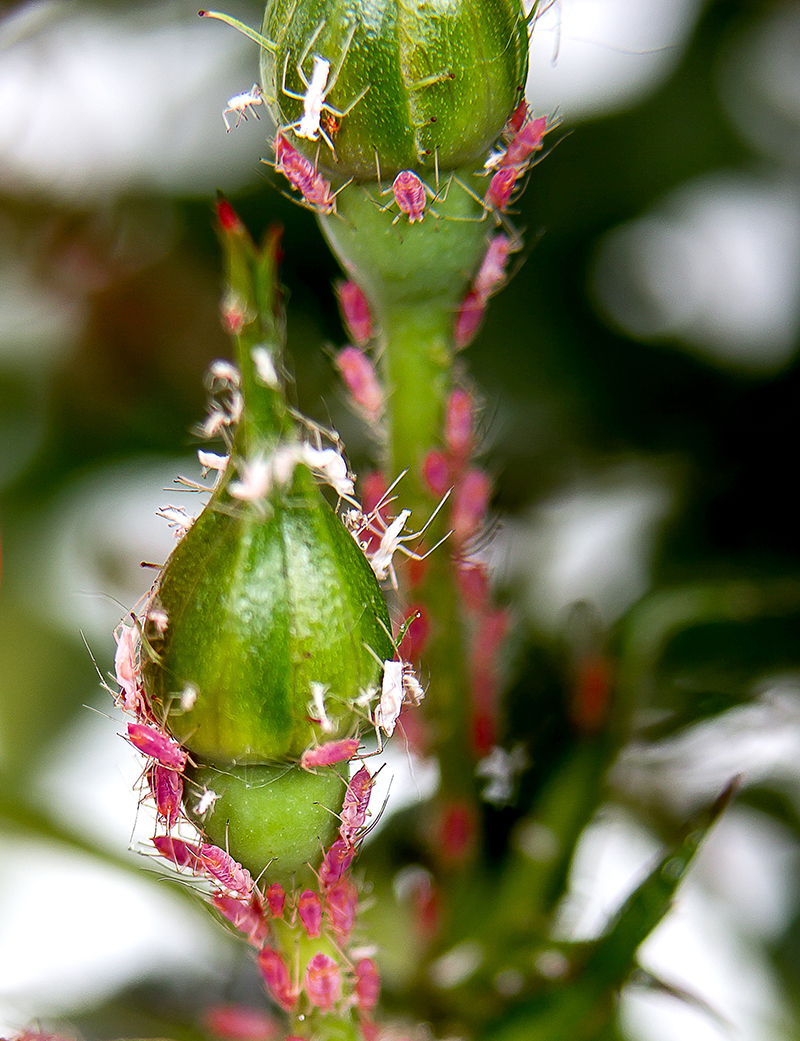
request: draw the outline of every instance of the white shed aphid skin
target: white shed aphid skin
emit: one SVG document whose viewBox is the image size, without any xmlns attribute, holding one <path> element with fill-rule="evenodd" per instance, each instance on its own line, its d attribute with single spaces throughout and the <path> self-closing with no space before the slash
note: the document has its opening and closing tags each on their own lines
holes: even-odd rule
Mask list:
<svg viewBox="0 0 800 1041">
<path fill-rule="evenodd" d="M 195 685 L 188 683 L 181 692 L 179 700 L 181 711 L 186 712 L 190 711 L 197 699 L 199 692 Z"/>
<path fill-rule="evenodd" d="M 254 459 L 237 461 L 240 476 L 239 480 L 230 482 L 227 487 L 227 491 L 233 498 L 246 502 L 257 502 L 264 499 L 272 486 L 273 470 L 271 460 L 259 454 Z"/>
<path fill-rule="evenodd" d="M 412 665 L 408 662 L 394 661 L 384 661 L 380 700 L 373 714 L 373 722 L 377 730 L 382 729 L 387 736 L 392 736 L 402 707 L 407 701 L 416 705 L 424 698 L 425 693 L 414 672 Z"/>
<path fill-rule="evenodd" d="M 226 131 L 230 133 L 231 127 L 227 118 L 228 114 L 237 114 L 238 118 L 235 124 L 235 128 L 239 127 L 242 121 L 246 121 L 248 117 L 248 108 L 256 118 L 261 119 L 254 106 L 261 105 L 263 101 L 262 92 L 258 84 L 254 83 L 250 90 L 233 96 L 227 101 L 227 106 L 223 111 L 222 117 L 226 127 Z"/>
<path fill-rule="evenodd" d="M 481 794 L 483 800 L 497 806 L 505 805 L 511 800 L 517 776 L 521 774 L 529 764 L 529 759 L 522 744 L 517 744 L 510 753 L 498 746 L 493 746 L 489 753 L 478 762 L 475 770 L 476 776 L 486 779 L 488 783 Z"/>
<path fill-rule="evenodd" d="M 238 389 L 241 384 L 241 375 L 237 367 L 230 362 L 223 359 L 216 359 L 211 365 L 208 372 L 208 376 L 211 386 L 211 390 L 215 389 L 214 385 L 218 382 Z"/>
<path fill-rule="evenodd" d="M 196 811 L 198 815 L 203 816 L 210 811 L 219 797 L 219 794 L 210 789 L 205 788 L 197 804 Z"/>
<path fill-rule="evenodd" d="M 281 385 L 274 363 L 272 355 L 268 348 L 258 345 L 252 348 L 250 354 L 255 367 L 257 377 L 261 383 L 273 390 L 279 390 Z"/>
<path fill-rule="evenodd" d="M 324 481 L 335 491 L 339 498 L 348 499 L 354 495 L 354 481 L 347 469 L 346 462 L 340 453 L 333 448 L 323 449 L 318 449 L 306 443 L 303 447 L 302 461 L 313 471 L 319 474 Z"/>
<path fill-rule="evenodd" d="M 394 553 L 400 551 L 406 556 L 417 561 L 423 560 L 440 546 L 452 532 L 448 532 L 429 550 L 422 555 L 406 548 L 402 543 L 417 540 L 422 537 L 449 497 L 449 490 L 437 506 L 425 524 L 419 531 L 401 534 L 410 515 L 410 510 L 402 510 L 390 525 L 382 531 L 373 527 L 371 522 L 367 529 L 380 537 L 380 543 L 377 549 L 367 556 L 372 569 L 379 581 L 390 579 L 394 589 L 398 590 L 397 578 L 393 563 Z"/>
<path fill-rule="evenodd" d="M 175 529 L 175 537 L 179 539 L 187 532 L 194 522 L 195 518 L 192 516 L 182 507 L 167 505 L 156 510 L 156 515 L 166 520 L 169 526 Z"/>
<path fill-rule="evenodd" d="M 229 455 L 223 455 L 206 451 L 201 449 L 197 451 L 198 460 L 203 471 L 204 478 L 211 471 L 223 472 L 227 466 L 230 458 Z"/>
<path fill-rule="evenodd" d="M 297 74 L 305 88 L 305 94 L 300 94 L 288 89 L 286 85 L 286 75 L 289 57 L 288 52 L 284 65 L 281 89 L 284 95 L 303 102 L 303 116 L 281 129 L 286 130 L 291 129 L 299 137 L 314 141 L 322 138 L 328 146 L 335 161 L 336 152 L 332 139 L 322 125 L 322 113 L 327 112 L 338 121 L 347 116 L 370 89 L 368 84 L 342 111 L 326 103 L 326 98 L 335 85 L 356 30 L 353 26 L 342 49 L 341 57 L 329 82 L 331 63 L 319 55 L 314 55 L 311 79 L 307 78 L 302 66 L 325 25 L 324 20 L 317 28 L 305 48 L 296 67 Z"/>
<path fill-rule="evenodd" d="M 325 695 L 329 688 L 324 684 L 316 682 L 310 682 L 311 700 L 308 707 L 310 712 L 314 713 L 313 717 L 324 733 L 333 733 L 335 729 L 335 725 L 328 716 L 325 704 Z"/>
</svg>

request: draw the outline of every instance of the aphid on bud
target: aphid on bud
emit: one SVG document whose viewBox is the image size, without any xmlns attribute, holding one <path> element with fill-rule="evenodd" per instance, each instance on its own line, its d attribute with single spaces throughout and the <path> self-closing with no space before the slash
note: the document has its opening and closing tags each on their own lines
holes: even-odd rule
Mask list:
<svg viewBox="0 0 800 1041">
<path fill-rule="evenodd" d="M 510 142 L 505 152 L 500 159 L 498 164 L 500 168 L 511 167 L 521 168 L 525 166 L 531 154 L 541 148 L 544 136 L 547 131 L 547 117 L 541 117 L 524 124 Z"/>
<path fill-rule="evenodd" d="M 325 898 L 326 904 L 326 914 L 333 930 L 342 939 L 346 938 L 352 930 L 356 917 L 358 905 L 358 892 L 355 886 L 347 879 L 342 879 L 327 890 Z"/>
<path fill-rule="evenodd" d="M 257 961 L 259 970 L 270 993 L 278 1005 L 287 1011 L 291 1010 L 297 1002 L 297 990 L 292 986 L 287 968 L 280 954 L 269 947 L 264 947 L 258 954 Z"/>
<path fill-rule="evenodd" d="M 259 84 L 254 83 L 250 90 L 236 95 L 229 99 L 226 108 L 223 112 L 223 119 L 228 133 L 231 129 L 227 118 L 228 114 L 237 114 L 238 116 L 235 126 L 237 129 L 243 120 L 246 122 L 248 110 L 258 119 L 259 115 L 254 106 L 262 105 L 263 97 Z"/>
<path fill-rule="evenodd" d="M 252 879 L 248 871 L 223 850 L 211 844 L 204 844 L 200 847 L 199 856 L 201 865 L 207 874 L 227 888 L 233 891 L 246 896 L 252 891 L 253 885 Z"/>
<path fill-rule="evenodd" d="M 313 165 L 290 145 L 283 134 L 279 131 L 275 139 L 275 152 L 276 156 L 275 169 L 286 176 L 293 188 L 299 191 L 306 203 L 324 213 L 335 212 L 335 193 L 331 192 L 330 182 L 317 172 Z"/>
<path fill-rule="evenodd" d="M 358 1007 L 363 1012 L 369 1012 L 376 1006 L 380 990 L 380 978 L 374 961 L 369 958 L 362 958 L 355 964 L 355 984 L 354 989 Z"/>
<path fill-rule="evenodd" d="M 340 836 L 350 844 L 354 843 L 359 832 L 365 823 L 369 800 L 373 784 L 373 779 L 366 767 L 362 766 L 351 779 L 347 787 L 340 816 L 341 823 Z"/>
<path fill-rule="evenodd" d="M 300 767 L 310 772 L 319 767 L 329 766 L 334 764 L 352 759 L 356 753 L 360 743 L 358 738 L 327 742 L 315 748 L 309 749 L 302 754 L 300 761 Z"/>
<path fill-rule="evenodd" d="M 212 897 L 212 903 L 231 924 L 246 936 L 254 946 L 260 949 L 267 937 L 269 929 L 268 924 L 263 915 L 263 908 L 258 890 L 254 890 L 250 898 L 245 900 L 238 897 L 220 893 L 214 893 Z"/>
<path fill-rule="evenodd" d="M 183 771 L 189 756 L 178 742 L 164 732 L 146 724 L 138 723 L 128 723 L 127 728 L 129 741 L 144 755 L 154 759 L 162 766 L 168 769 Z"/>
<path fill-rule="evenodd" d="M 278 883 L 273 883 L 268 888 L 266 892 L 266 897 L 271 914 L 277 918 L 282 917 L 285 904 L 285 892 L 282 886 Z"/>
<path fill-rule="evenodd" d="M 529 119 L 529 109 L 524 97 L 516 107 L 507 121 L 503 131 L 503 137 L 507 140 L 513 139 L 519 132 Z"/>
<path fill-rule="evenodd" d="M 326 852 L 321 865 L 319 874 L 320 884 L 326 888 L 339 881 L 350 866 L 356 851 L 350 843 L 339 837 Z"/>
<path fill-rule="evenodd" d="M 328 1009 L 341 997 L 341 974 L 335 961 L 329 956 L 319 952 L 309 961 L 304 978 L 304 988 L 310 1002 L 324 1011 Z"/>
<path fill-rule="evenodd" d="M 148 770 L 147 775 L 148 783 L 155 802 L 158 817 L 163 820 L 167 828 L 171 829 L 176 823 L 179 817 L 183 788 L 183 778 L 181 774 L 173 769 L 166 768 L 160 765 L 155 765 Z"/>
<path fill-rule="evenodd" d="M 417 174 L 410 170 L 402 170 L 397 175 L 392 183 L 391 190 L 400 212 L 395 219 L 394 224 L 403 213 L 407 215 L 409 224 L 424 220 L 428 190 Z"/>
<path fill-rule="evenodd" d="M 126 711 L 135 712 L 144 699 L 140 687 L 139 653 L 140 649 L 140 632 L 137 624 L 127 625 L 121 622 L 114 631 L 114 638 L 117 645 L 115 655 L 115 677 L 120 690 L 119 705 Z"/>
<path fill-rule="evenodd" d="M 513 167 L 506 167 L 497 171 L 492 177 L 484 198 L 485 205 L 490 208 L 494 208 L 502 211 L 507 207 L 514 189 L 518 175 L 517 170 Z"/>
<path fill-rule="evenodd" d="M 168 835 L 154 836 L 151 840 L 158 854 L 168 860 L 176 867 L 187 867 L 198 874 L 202 869 L 200 858 L 200 848 L 196 845 Z"/>
<path fill-rule="evenodd" d="M 322 919 L 322 910 L 319 896 L 310 889 L 306 889 L 299 897 L 297 906 L 300 919 L 309 937 L 316 938 L 320 936 Z"/>
</svg>

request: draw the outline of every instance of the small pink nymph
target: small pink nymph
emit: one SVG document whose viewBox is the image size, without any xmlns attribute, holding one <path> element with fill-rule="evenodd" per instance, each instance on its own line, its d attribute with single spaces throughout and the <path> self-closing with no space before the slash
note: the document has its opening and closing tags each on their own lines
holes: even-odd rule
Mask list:
<svg viewBox="0 0 800 1041">
<path fill-rule="evenodd" d="M 394 198 L 401 212 L 406 214 L 410 223 L 423 220 L 425 214 L 426 196 L 426 190 L 425 186 L 417 174 L 410 170 L 403 170 L 398 173 L 393 182 L 392 187 Z"/>
</svg>

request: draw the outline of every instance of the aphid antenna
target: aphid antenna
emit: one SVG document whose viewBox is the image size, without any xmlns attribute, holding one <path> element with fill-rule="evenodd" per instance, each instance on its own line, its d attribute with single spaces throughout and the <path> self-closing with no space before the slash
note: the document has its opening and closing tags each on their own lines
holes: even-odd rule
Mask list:
<svg viewBox="0 0 800 1041">
<path fill-rule="evenodd" d="M 272 857 L 262 869 L 258 875 L 253 881 L 254 889 L 258 889 L 259 884 L 264 875 L 267 871 L 273 862 L 278 858 Z M 263 895 L 259 889 L 259 895 Z"/>
<path fill-rule="evenodd" d="M 275 43 L 271 41 L 258 32 L 237 19 L 221 12 L 205 10 L 200 10 L 197 14 L 201 17 L 205 17 L 219 20 L 231 26 L 258 44 L 265 49 L 274 53 L 278 50 Z"/>
</svg>

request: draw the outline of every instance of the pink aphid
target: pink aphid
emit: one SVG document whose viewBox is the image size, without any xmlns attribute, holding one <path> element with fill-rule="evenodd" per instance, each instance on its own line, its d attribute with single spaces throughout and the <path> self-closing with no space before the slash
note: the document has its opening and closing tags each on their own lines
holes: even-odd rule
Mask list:
<svg viewBox="0 0 800 1041">
<path fill-rule="evenodd" d="M 283 173 L 294 188 L 300 192 L 307 203 L 318 208 L 326 213 L 332 212 L 335 207 L 335 199 L 330 190 L 330 183 L 318 173 L 311 163 L 289 144 L 283 134 L 278 133 L 275 140 L 276 170 Z"/>
<path fill-rule="evenodd" d="M 287 968 L 280 954 L 269 947 L 265 947 L 258 954 L 257 961 L 259 970 L 270 993 L 278 1005 L 288 1012 L 293 1008 L 297 1000 L 297 993 L 291 982 Z"/>
<path fill-rule="evenodd" d="M 167 835 L 155 836 L 151 840 L 158 854 L 168 860 L 178 868 L 186 867 L 197 873 L 203 868 L 200 859 L 200 848 L 193 844 Z"/>
<path fill-rule="evenodd" d="M 490 208 L 495 208 L 502 211 L 506 208 L 510 200 L 519 173 L 515 167 L 506 167 L 499 170 L 492 177 L 484 198 L 485 205 Z"/>
<path fill-rule="evenodd" d="M 183 770 L 188 758 L 187 752 L 171 737 L 167 733 L 146 724 L 130 722 L 127 726 L 128 738 L 135 748 L 147 756 L 154 759 L 162 766 L 166 768 L 179 771 Z"/>
<path fill-rule="evenodd" d="M 319 952 L 310 961 L 307 966 L 304 981 L 304 987 L 309 1000 L 314 1005 L 323 1010 L 329 1009 L 341 996 L 341 976 L 339 968 L 335 961 L 329 956 Z"/>
<path fill-rule="evenodd" d="M 336 356 L 336 364 L 354 401 L 367 420 L 375 423 L 384 411 L 384 396 L 377 377 L 374 366 L 368 357 L 358 348 L 347 346 Z"/>
<path fill-rule="evenodd" d="M 248 900 L 221 893 L 213 893 L 212 902 L 217 909 L 234 927 L 245 935 L 253 945 L 260 949 L 267 937 L 269 929 L 267 921 L 264 917 L 261 902 L 256 889 Z"/>
<path fill-rule="evenodd" d="M 486 300 L 473 290 L 470 290 L 464 299 L 459 309 L 455 322 L 453 335 L 455 349 L 461 350 L 470 344 L 480 328 L 486 309 Z"/>
<path fill-rule="evenodd" d="M 248 871 L 223 850 L 211 844 L 203 844 L 200 848 L 199 856 L 202 867 L 207 874 L 227 888 L 243 895 L 249 895 L 253 887 L 252 879 Z"/>
<path fill-rule="evenodd" d="M 355 964 L 355 993 L 358 1006 L 362 1012 L 370 1012 L 377 1003 L 380 990 L 380 979 L 377 967 L 371 958 L 362 958 Z"/>
<path fill-rule="evenodd" d="M 503 131 L 503 137 L 507 140 L 513 139 L 518 133 L 529 119 L 529 111 L 526 100 L 523 98 L 514 110 L 508 120 Z"/>
<path fill-rule="evenodd" d="M 321 885 L 327 888 L 340 880 L 352 862 L 355 851 L 352 845 L 344 839 L 338 838 L 326 852 L 320 869 L 319 876 Z"/>
<path fill-rule="evenodd" d="M 266 892 L 266 897 L 270 912 L 276 919 L 282 917 L 284 911 L 286 895 L 283 887 L 278 883 L 273 883 L 268 888 Z"/>
<path fill-rule="evenodd" d="M 306 889 L 298 899 L 298 913 L 302 923 L 309 937 L 314 938 L 321 936 L 322 910 L 319 896 L 310 889 Z"/>
<path fill-rule="evenodd" d="M 473 284 L 473 290 L 481 299 L 486 300 L 499 289 L 505 280 L 505 265 L 513 244 L 511 239 L 503 234 L 497 234 L 491 240 Z"/>
<path fill-rule="evenodd" d="M 444 497 L 450 486 L 450 467 L 449 462 L 445 454 L 437 450 L 432 450 L 424 457 L 422 468 L 423 476 L 430 492 L 437 498 Z"/>
<path fill-rule="evenodd" d="M 361 288 L 353 281 L 338 282 L 336 287 L 343 318 L 351 339 L 359 346 L 365 346 L 372 338 L 373 334 L 372 319 L 368 302 Z"/>
<path fill-rule="evenodd" d="M 213 1037 L 233 1041 L 272 1041 L 282 1034 L 275 1018 L 268 1013 L 239 1004 L 218 1004 L 206 1008 L 202 1015 L 202 1024 L 203 1032 Z"/>
<path fill-rule="evenodd" d="M 333 765 L 337 763 L 350 760 L 355 754 L 360 744 L 359 739 L 353 738 L 327 742 L 315 748 L 309 749 L 301 756 L 300 765 L 304 770 L 312 771 L 318 767 Z"/>
<path fill-rule="evenodd" d="M 510 142 L 499 162 L 500 168 L 514 167 L 521 168 L 525 166 L 530 155 L 542 147 L 543 139 L 547 129 L 547 117 L 542 117 L 525 123 Z"/>
<path fill-rule="evenodd" d="M 450 519 L 455 540 L 462 543 L 477 533 L 484 521 L 491 496 L 492 483 L 487 474 L 476 468 L 469 470 L 455 489 Z"/>
<path fill-rule="evenodd" d="M 115 655 L 115 672 L 116 680 L 121 692 L 119 703 L 125 711 L 135 712 L 143 698 L 140 688 L 140 673 L 139 664 L 140 632 L 138 626 L 121 623 L 113 633 L 117 645 Z"/>
<path fill-rule="evenodd" d="M 358 905 L 358 892 L 355 886 L 347 879 L 342 879 L 329 888 L 326 894 L 326 913 L 332 929 L 340 939 L 347 939 L 354 926 Z"/>
<path fill-rule="evenodd" d="M 181 773 L 174 769 L 167 768 L 160 765 L 154 765 L 147 773 L 147 779 L 153 797 L 155 801 L 158 817 L 163 820 L 167 828 L 171 829 L 178 820 L 183 792 L 183 778 Z"/>
<path fill-rule="evenodd" d="M 473 399 L 467 391 L 457 387 L 450 395 L 447 401 L 445 423 L 445 441 L 452 456 L 461 463 L 470 455 L 474 445 L 474 432 L 475 424 Z"/>
<path fill-rule="evenodd" d="M 373 779 L 366 767 L 362 766 L 356 774 L 351 778 L 346 791 L 340 816 L 341 822 L 340 834 L 342 839 L 351 844 L 355 841 L 356 836 L 365 823 L 369 800 L 373 784 Z"/>
<path fill-rule="evenodd" d="M 417 174 L 410 170 L 403 170 L 398 173 L 393 182 L 391 189 L 395 200 L 401 212 L 407 215 L 410 224 L 424 219 L 427 189 Z"/>
</svg>

